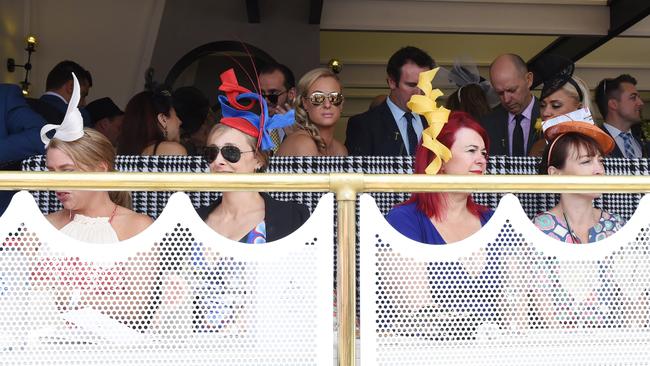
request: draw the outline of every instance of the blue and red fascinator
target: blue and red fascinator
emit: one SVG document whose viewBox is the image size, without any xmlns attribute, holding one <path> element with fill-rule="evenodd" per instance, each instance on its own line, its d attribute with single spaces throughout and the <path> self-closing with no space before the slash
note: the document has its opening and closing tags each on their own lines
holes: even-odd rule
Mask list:
<svg viewBox="0 0 650 366">
<path fill-rule="evenodd" d="M 238 130 L 257 139 L 257 144 L 256 148 L 262 151 L 268 151 L 273 149 L 275 145 L 270 135 L 270 131 L 292 125 L 295 120 L 295 113 L 293 109 L 284 114 L 277 114 L 269 118 L 267 102 L 260 94 L 254 93 L 238 84 L 234 70 L 231 68 L 222 73 L 220 76 L 222 83 L 218 90 L 225 92 L 225 96 L 221 94 L 218 98 L 222 108 L 222 116 L 221 123 Z M 255 105 L 259 105 L 261 110 L 260 115 L 251 110 Z"/>
</svg>

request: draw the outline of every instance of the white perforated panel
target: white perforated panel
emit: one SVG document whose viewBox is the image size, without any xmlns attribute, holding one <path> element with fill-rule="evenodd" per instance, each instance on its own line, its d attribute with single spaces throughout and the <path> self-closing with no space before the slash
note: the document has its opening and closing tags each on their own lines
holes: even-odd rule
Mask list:
<svg viewBox="0 0 650 366">
<path fill-rule="evenodd" d="M 398 233 L 385 221 L 370 196 L 361 196 L 361 360 L 364 365 L 588 365 L 621 364 L 647 365 L 650 359 L 649 299 L 650 279 L 649 221 L 650 198 L 644 198 L 635 214 L 622 230 L 605 240 L 587 245 L 566 244 L 547 237 L 530 222 L 513 195 L 505 195 L 491 220 L 477 233 L 463 241 L 446 245 L 426 245 L 412 241 Z"/>
<path fill-rule="evenodd" d="M 148 229 L 134 238 L 115 244 L 92 244 L 76 241 L 55 230 L 38 211 L 31 195 L 21 191 L 0 221 L 0 234 L 3 239 L 0 255 L 0 365 L 60 364 L 95 365 L 165 364 L 170 365 L 332 365 L 333 356 L 332 302 L 333 198 L 331 194 L 325 195 L 307 223 L 296 232 L 279 241 L 262 245 L 252 245 L 233 242 L 215 233 L 200 220 L 186 195 L 179 193 L 173 195 L 163 213 Z"/>
</svg>

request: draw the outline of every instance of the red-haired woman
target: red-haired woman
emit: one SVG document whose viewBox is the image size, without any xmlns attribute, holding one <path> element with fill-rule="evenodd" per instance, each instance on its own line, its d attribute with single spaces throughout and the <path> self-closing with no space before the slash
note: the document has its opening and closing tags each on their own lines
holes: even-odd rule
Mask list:
<svg viewBox="0 0 650 366">
<path fill-rule="evenodd" d="M 395 207 L 387 214 L 386 219 L 399 232 L 413 240 L 429 244 L 443 244 L 460 241 L 478 231 L 490 218 L 494 211 L 486 207 L 476 204 L 469 193 L 413 193 L 409 200 Z M 464 112 L 452 112 L 437 138 L 441 143 L 451 150 L 451 159 L 443 163 L 439 173 L 460 175 L 469 174 L 485 174 L 487 154 L 489 146 L 489 139 L 486 131 L 472 116 Z M 426 168 L 434 159 L 434 153 L 420 144 L 416 152 L 414 169 L 416 174 L 424 174 Z"/>
</svg>

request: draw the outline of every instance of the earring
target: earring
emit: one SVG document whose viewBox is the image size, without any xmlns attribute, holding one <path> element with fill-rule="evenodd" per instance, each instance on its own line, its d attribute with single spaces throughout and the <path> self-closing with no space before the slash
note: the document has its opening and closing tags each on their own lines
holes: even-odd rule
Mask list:
<svg viewBox="0 0 650 366">
<path fill-rule="evenodd" d="M 164 139 L 167 140 L 168 136 L 168 134 L 167 125 L 165 125 L 167 124 L 163 125 L 163 131 Z"/>
</svg>

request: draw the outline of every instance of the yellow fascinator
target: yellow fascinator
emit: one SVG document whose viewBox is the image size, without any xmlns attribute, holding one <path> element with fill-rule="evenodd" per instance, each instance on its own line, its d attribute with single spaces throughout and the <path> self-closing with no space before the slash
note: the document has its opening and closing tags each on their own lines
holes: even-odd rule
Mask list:
<svg viewBox="0 0 650 366">
<path fill-rule="evenodd" d="M 413 95 L 410 99 L 407 105 L 411 111 L 424 116 L 429 126 L 422 132 L 422 145 L 433 152 L 435 156 L 434 160 L 426 167 L 425 172 L 433 175 L 437 174 L 441 167 L 443 161 L 446 162 L 451 158 L 451 152 L 447 147 L 436 139 L 445 123 L 447 123 L 450 112 L 447 108 L 437 106 L 436 99 L 444 94 L 438 89 L 433 90 L 432 85 L 432 80 L 440 68 L 420 73 L 417 86 L 423 91 L 424 95 Z"/>
</svg>

